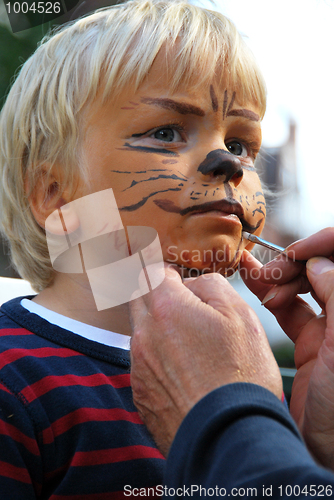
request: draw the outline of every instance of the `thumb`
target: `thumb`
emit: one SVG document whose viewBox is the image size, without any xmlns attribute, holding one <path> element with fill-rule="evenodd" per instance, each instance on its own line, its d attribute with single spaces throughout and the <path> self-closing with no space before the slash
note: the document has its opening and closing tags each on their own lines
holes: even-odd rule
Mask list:
<svg viewBox="0 0 334 500">
<path fill-rule="evenodd" d="M 312 286 L 315 293 L 322 303 L 326 304 L 326 312 L 328 320 L 328 325 L 334 328 L 334 263 L 329 259 L 322 257 L 315 257 L 308 260 L 306 265 L 307 271 L 307 276 Z"/>
</svg>

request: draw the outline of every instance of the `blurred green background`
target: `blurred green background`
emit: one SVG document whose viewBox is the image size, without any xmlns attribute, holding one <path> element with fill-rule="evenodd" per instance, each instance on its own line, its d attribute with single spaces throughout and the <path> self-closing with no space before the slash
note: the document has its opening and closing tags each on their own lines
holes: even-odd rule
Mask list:
<svg viewBox="0 0 334 500">
<path fill-rule="evenodd" d="M 37 22 L 42 23 L 44 17 L 36 12 L 30 12 L 26 14 L 21 13 L 16 15 L 17 19 L 15 25 L 21 27 L 22 31 L 13 33 L 6 10 L 4 0 L 0 0 L 0 108 L 2 107 L 6 93 L 7 93 L 12 79 L 18 69 L 34 51 L 38 43 L 49 30 L 53 27 L 75 19 L 96 9 L 122 2 L 110 0 L 83 0 L 79 1 L 71 0 L 67 0 L 66 4 L 69 8 L 74 5 L 65 15 L 58 17 L 52 21 L 36 26 Z M 33 0 L 24 2 L 30 5 L 34 4 Z M 64 7 L 66 2 L 61 2 Z"/>
</svg>

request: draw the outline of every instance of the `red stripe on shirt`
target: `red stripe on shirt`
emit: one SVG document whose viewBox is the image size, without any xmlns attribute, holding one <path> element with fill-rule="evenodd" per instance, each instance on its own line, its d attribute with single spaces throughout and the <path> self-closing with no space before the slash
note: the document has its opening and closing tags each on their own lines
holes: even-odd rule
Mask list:
<svg viewBox="0 0 334 500">
<path fill-rule="evenodd" d="M 45 377 L 30 385 L 21 390 L 21 393 L 29 403 L 52 390 L 59 387 L 68 387 L 77 385 L 87 387 L 96 387 L 104 385 L 111 385 L 116 388 L 130 387 L 130 374 L 124 374 L 108 377 L 101 373 L 98 373 L 86 376 L 80 376 L 71 374 L 56 376 L 58 375 L 53 375 Z"/>
<path fill-rule="evenodd" d="M 157 448 L 140 445 L 135 445 L 119 448 L 95 450 L 84 452 L 80 451 L 76 452 L 71 463 L 71 466 L 79 466 L 77 467 L 86 466 L 97 465 L 142 459 L 155 458 L 164 459 L 164 458 Z"/>
<path fill-rule="evenodd" d="M 4 391 L 5 392 L 11 394 L 9 395 L 13 395 L 11 391 L 4 385 L 0 383 L 0 390 Z"/>
<path fill-rule="evenodd" d="M 60 418 L 51 424 L 50 428 L 43 430 L 43 444 L 51 444 L 57 436 L 59 436 L 69 430 L 73 427 L 80 424 L 92 421 L 94 422 L 117 421 L 123 420 L 138 424 L 143 424 L 137 412 L 129 412 L 123 409 L 117 408 L 107 409 L 87 408 L 83 407 L 72 412 Z"/>
<path fill-rule="evenodd" d="M 14 426 L 6 421 L 0 420 L 0 435 L 5 435 L 10 437 L 18 443 L 23 444 L 28 451 L 34 455 L 40 456 L 39 449 L 35 440 L 26 435 Z M 5 418 L 10 419 L 10 415 Z"/>
<path fill-rule="evenodd" d="M 29 474 L 26 468 L 14 466 L 14 465 L 7 463 L 9 462 L 0 461 L 0 474 L 1 476 L 10 478 L 20 482 L 27 483 L 31 484 L 31 479 Z"/>
<path fill-rule="evenodd" d="M 62 358 L 77 356 L 82 356 L 82 354 L 73 350 L 65 348 L 61 348 L 43 347 L 45 348 L 29 349 L 10 349 L 3 352 L 1 356 L 0 369 L 9 364 L 25 357 L 30 357 L 45 358 L 54 356 Z"/>
<path fill-rule="evenodd" d="M 30 335 L 34 335 L 33 333 L 23 328 L 6 328 L 1 330 L 0 331 L 0 337 L 5 336 L 11 336 Z"/>
</svg>

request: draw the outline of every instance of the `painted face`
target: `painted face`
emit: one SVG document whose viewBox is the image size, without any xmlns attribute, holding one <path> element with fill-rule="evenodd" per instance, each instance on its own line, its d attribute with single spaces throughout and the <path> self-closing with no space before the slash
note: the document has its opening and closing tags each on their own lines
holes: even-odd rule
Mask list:
<svg viewBox="0 0 334 500">
<path fill-rule="evenodd" d="M 265 202 L 258 175 L 254 167 L 254 161 L 261 144 L 261 129 L 257 106 L 250 103 L 239 105 L 237 90 L 219 87 L 215 82 L 200 91 L 183 89 L 171 95 L 164 70 L 164 57 L 158 57 L 144 83 L 136 94 L 128 90 L 123 92 L 117 101 L 102 105 L 98 97 L 86 115 L 84 147 L 85 158 L 88 162 L 91 180 L 89 193 L 112 187 L 124 226 L 133 225 L 151 226 L 158 231 L 165 260 L 189 268 L 195 268 L 206 272 L 215 271 L 222 272 L 237 266 L 242 250 L 249 244 L 242 239 L 242 230 L 257 234 L 261 232 L 265 219 Z"/>
</svg>

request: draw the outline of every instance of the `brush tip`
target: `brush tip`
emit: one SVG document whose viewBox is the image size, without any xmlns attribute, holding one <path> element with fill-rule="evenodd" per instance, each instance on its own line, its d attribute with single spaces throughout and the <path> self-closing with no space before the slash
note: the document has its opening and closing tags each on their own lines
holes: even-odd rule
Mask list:
<svg viewBox="0 0 334 500">
<path fill-rule="evenodd" d="M 249 239 L 250 233 L 249 233 L 245 231 L 243 231 L 242 234 L 245 239 Z"/>
</svg>

